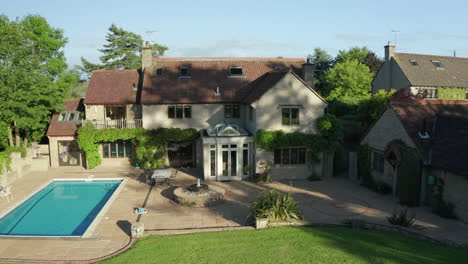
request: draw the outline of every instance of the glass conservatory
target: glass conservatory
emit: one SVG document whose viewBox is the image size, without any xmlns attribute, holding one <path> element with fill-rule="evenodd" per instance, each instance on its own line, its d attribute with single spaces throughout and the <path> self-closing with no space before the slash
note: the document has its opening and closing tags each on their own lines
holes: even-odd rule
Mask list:
<svg viewBox="0 0 468 264">
<path fill-rule="evenodd" d="M 203 151 L 203 172 L 205 180 L 239 180 L 247 178 L 251 175 L 252 171 L 254 142 L 252 135 L 245 129 L 236 124 L 222 123 L 203 131 L 202 135 Z"/>
</svg>

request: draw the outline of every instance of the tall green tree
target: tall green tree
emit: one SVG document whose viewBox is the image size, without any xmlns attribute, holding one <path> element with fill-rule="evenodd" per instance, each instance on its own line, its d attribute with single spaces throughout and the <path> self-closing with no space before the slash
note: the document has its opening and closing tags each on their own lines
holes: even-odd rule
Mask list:
<svg viewBox="0 0 468 264">
<path fill-rule="evenodd" d="M 366 47 L 353 47 L 348 50 L 340 50 L 338 54 L 335 59 L 335 63 L 339 63 L 345 61 L 356 60 L 361 63 L 367 65 L 372 73 L 375 75 L 382 65 L 383 61 L 372 51 L 371 51 Z"/>
<path fill-rule="evenodd" d="M 357 108 L 358 117 L 366 127 L 368 127 L 373 124 L 376 120 L 380 118 L 381 115 L 385 110 L 391 98 L 395 91 L 395 90 L 388 91 L 380 90 L 379 89 L 378 93 L 371 95 L 370 97 L 360 101 Z"/>
<path fill-rule="evenodd" d="M 331 68 L 325 73 L 324 80 L 326 87 L 324 94 L 328 100 L 337 100 L 347 104 L 355 105 L 361 100 L 368 97 L 370 95 L 371 87 L 371 82 L 373 78 L 373 75 L 370 71 L 368 66 L 361 63 L 354 59 L 352 60 L 346 60 L 342 62 L 339 62 Z"/>
<path fill-rule="evenodd" d="M 64 98 L 66 86 L 60 84 L 65 76 L 64 73 L 67 67 L 62 49 L 67 41 L 62 30 L 51 27 L 43 17 L 36 15 L 29 15 L 21 19 L 10 21 L 7 16 L 1 15 L 0 20 L 0 95 L 2 99 L 0 106 L 0 120 L 8 125 L 9 132 L 14 131 L 16 135 L 16 145 L 18 145 L 21 137 L 25 143 L 29 140 L 38 140 L 43 136 L 52 112 L 60 109 Z M 10 139 L 10 144 L 14 143 Z"/>
<path fill-rule="evenodd" d="M 311 61 L 311 63 L 315 65 L 315 84 L 314 84 L 316 89 L 321 92 L 324 88 L 323 77 L 325 73 L 332 65 L 334 60 L 332 56 L 328 54 L 325 50 L 322 49 L 318 47 L 314 49 L 314 53 L 308 56 L 308 57 Z"/>
<path fill-rule="evenodd" d="M 101 69 L 137 69 L 141 67 L 141 50 L 144 44 L 141 36 L 133 32 L 127 31 L 113 24 L 109 27 L 109 31 L 106 37 L 106 44 L 104 44 L 102 49 L 98 50 L 103 54 L 100 57 L 101 64 L 95 64 L 81 57 L 82 66 L 79 68 L 84 72 L 89 74 L 92 70 Z M 153 56 L 163 56 L 168 47 L 155 43 L 151 45 L 153 52 Z"/>
</svg>

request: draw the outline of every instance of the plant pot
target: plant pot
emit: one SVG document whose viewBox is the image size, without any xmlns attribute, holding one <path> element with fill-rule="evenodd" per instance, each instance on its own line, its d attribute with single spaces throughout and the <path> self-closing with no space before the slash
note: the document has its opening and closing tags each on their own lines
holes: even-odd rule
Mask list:
<svg viewBox="0 0 468 264">
<path fill-rule="evenodd" d="M 258 217 L 260 218 L 256 218 L 256 229 L 262 229 L 267 227 L 269 219 L 267 218 L 269 217 Z"/>
</svg>

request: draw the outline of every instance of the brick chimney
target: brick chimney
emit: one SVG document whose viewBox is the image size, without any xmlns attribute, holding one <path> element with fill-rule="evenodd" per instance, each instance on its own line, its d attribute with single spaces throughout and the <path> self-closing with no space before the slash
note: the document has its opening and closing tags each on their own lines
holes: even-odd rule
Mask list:
<svg viewBox="0 0 468 264">
<path fill-rule="evenodd" d="M 302 78 L 310 87 L 314 87 L 314 81 L 315 69 L 315 65 L 311 63 L 311 62 L 310 58 L 307 58 L 307 62 L 302 65 Z"/>
<path fill-rule="evenodd" d="M 384 45 L 385 53 L 385 62 L 389 62 L 392 57 L 394 56 L 395 52 L 395 46 L 393 45 L 389 42 L 385 47 Z"/>
<path fill-rule="evenodd" d="M 147 41 L 146 40 L 145 45 L 142 49 L 141 55 L 142 57 L 142 70 L 143 70 L 147 67 L 151 67 L 152 65 L 152 51 L 150 43 Z"/>
</svg>

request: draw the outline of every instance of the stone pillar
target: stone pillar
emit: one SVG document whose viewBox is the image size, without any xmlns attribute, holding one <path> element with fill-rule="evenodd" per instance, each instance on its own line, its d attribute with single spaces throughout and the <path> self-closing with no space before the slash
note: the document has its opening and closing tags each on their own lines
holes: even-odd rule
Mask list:
<svg viewBox="0 0 468 264">
<path fill-rule="evenodd" d="M 135 222 L 137 223 L 132 224 L 131 229 L 131 236 L 135 238 L 136 237 L 142 237 L 144 233 L 144 223 L 140 222 Z"/>
</svg>

